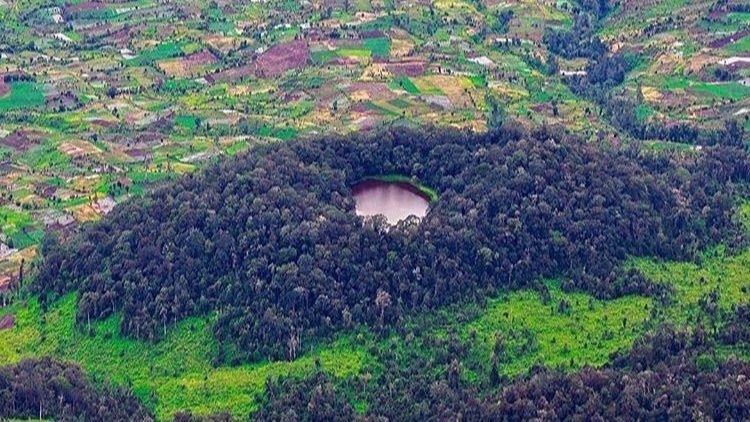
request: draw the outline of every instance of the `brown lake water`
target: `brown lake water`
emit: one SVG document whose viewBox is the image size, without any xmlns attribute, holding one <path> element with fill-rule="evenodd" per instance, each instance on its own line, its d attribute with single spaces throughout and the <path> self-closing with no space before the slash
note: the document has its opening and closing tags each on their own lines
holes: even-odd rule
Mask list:
<svg viewBox="0 0 750 422">
<path fill-rule="evenodd" d="M 376 180 L 365 180 L 352 187 L 352 191 L 356 204 L 356 211 L 357 215 L 365 216 L 384 215 L 389 224 L 395 224 L 411 215 L 421 218 L 425 216 L 429 207 L 429 198 L 410 184 L 402 182 L 388 182 Z"/>
</svg>

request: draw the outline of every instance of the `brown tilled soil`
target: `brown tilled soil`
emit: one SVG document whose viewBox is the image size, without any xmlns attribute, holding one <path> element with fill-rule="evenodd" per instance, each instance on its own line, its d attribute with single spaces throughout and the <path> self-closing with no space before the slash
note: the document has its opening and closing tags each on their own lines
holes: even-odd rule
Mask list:
<svg viewBox="0 0 750 422">
<path fill-rule="evenodd" d="M 0 140 L 0 144 L 1 144 L 19 151 L 23 152 L 27 151 L 37 144 L 38 142 L 30 136 L 28 132 L 17 130 Z"/>
<path fill-rule="evenodd" d="M 108 7 L 106 4 L 97 2 L 84 2 L 78 4 L 72 5 L 65 8 L 65 13 L 69 14 L 73 14 L 84 11 L 96 10 Z"/>
<path fill-rule="evenodd" d="M 2 97 L 5 95 L 9 94 L 11 89 L 10 85 L 6 84 L 1 78 L 0 81 L 0 97 Z"/>
<path fill-rule="evenodd" d="M 715 41 L 709 45 L 710 48 L 717 49 L 722 48 L 728 44 L 739 40 L 750 34 L 750 30 L 742 30 L 730 36 Z"/>
<path fill-rule="evenodd" d="M 1 318 L 0 319 L 0 331 L 8 329 L 13 328 L 15 324 L 15 314 L 11 313 L 6 315 Z"/>
<path fill-rule="evenodd" d="M 185 57 L 182 59 L 183 63 L 187 66 L 210 65 L 214 63 L 218 60 L 216 56 L 207 50 L 202 50 L 202 51 L 194 53 Z"/>
<path fill-rule="evenodd" d="M 303 39 L 279 44 L 274 46 L 259 56 L 256 63 L 259 75 L 263 77 L 270 77 L 277 76 L 289 70 L 301 67 L 307 64 L 310 59 L 310 53 L 306 43 Z"/>
</svg>

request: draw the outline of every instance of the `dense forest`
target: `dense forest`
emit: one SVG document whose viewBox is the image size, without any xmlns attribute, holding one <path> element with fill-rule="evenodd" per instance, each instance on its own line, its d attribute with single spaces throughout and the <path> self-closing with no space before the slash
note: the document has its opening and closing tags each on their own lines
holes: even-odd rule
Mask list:
<svg viewBox="0 0 750 422">
<path fill-rule="evenodd" d="M 385 132 L 256 146 L 248 153 L 182 179 L 141 199 L 120 205 L 102 221 L 89 225 L 62 246 L 47 238 L 41 248 L 43 256 L 32 289 L 41 294 L 43 303 L 69 291 L 79 291 L 78 325 L 84 330 L 90 320 L 121 312 L 121 330 L 135 338 L 157 341 L 176 321 L 191 315 L 219 312 L 214 332 L 226 351 L 215 357 L 220 364 L 231 352 L 232 359 L 295 358 L 313 338 L 323 337 L 361 323 L 378 331 L 398 323 L 404 315 L 460 301 L 476 301 L 498 290 L 541 285 L 542 278 L 560 277 L 564 289 L 583 289 L 603 299 L 636 292 L 661 296 L 664 291 L 633 271 L 624 274 L 619 265 L 629 254 L 688 260 L 697 259 L 700 248 L 732 235 L 733 183 L 750 178 L 750 161 L 741 150 L 725 147 L 710 148 L 672 160 L 633 149 L 608 152 L 542 129 L 529 134 L 508 123 L 502 131 L 481 135 L 455 131 L 391 129 Z M 380 218 L 363 220 L 355 215 L 350 186 L 365 176 L 402 173 L 434 189 L 441 195 L 423 221 L 405 221 L 391 228 Z"/>
<path fill-rule="evenodd" d="M 105 386 L 99 389 L 95 388 L 81 368 L 77 365 L 47 357 L 42 359 L 25 359 L 16 364 L 0 368 L 0 420 L 6 418 L 52 420 L 63 422 L 83 421 L 90 422 L 146 422 L 154 419 L 131 392 Z"/>
</svg>

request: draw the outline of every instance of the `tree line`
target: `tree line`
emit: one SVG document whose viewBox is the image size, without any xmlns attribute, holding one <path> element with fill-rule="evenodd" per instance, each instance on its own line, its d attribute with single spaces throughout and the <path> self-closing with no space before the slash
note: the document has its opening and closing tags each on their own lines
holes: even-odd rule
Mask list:
<svg viewBox="0 0 750 422">
<path fill-rule="evenodd" d="M 15 364 L 0 368 L 0 419 L 16 419 L 53 420 L 63 422 L 123 422 L 130 421 L 147 422 L 154 421 L 151 413 L 143 407 L 131 391 L 114 388 L 108 385 L 97 388 L 92 385 L 84 372 L 77 364 L 67 363 L 48 356 L 43 358 L 24 359 Z"/>
</svg>

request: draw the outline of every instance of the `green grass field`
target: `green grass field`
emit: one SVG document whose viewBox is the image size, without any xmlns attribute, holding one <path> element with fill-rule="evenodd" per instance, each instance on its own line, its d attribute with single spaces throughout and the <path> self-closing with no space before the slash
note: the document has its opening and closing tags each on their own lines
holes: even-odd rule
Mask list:
<svg viewBox="0 0 750 422">
<path fill-rule="evenodd" d="M 731 82 L 729 83 L 723 83 L 719 84 L 715 83 L 697 83 L 692 86 L 693 89 L 700 92 L 704 92 L 718 97 L 736 100 L 741 100 L 750 96 L 750 88 L 737 82 Z"/>
<path fill-rule="evenodd" d="M 32 82 L 9 82 L 11 89 L 10 93 L 0 98 L 0 111 L 7 111 L 19 109 L 35 108 L 44 105 L 44 92 L 39 84 Z"/>
<path fill-rule="evenodd" d="M 499 368 L 502 373 L 511 376 L 526 372 L 536 364 L 575 370 L 585 365 L 600 366 L 608 362 L 610 354 L 618 350 L 629 348 L 635 340 L 645 332 L 644 324 L 649 318 L 652 300 L 644 297 L 629 296 L 609 301 L 600 301 L 585 293 L 564 293 L 557 283 L 549 282 L 550 300 L 546 305 L 538 292 L 525 290 L 511 293 L 492 301 L 479 319 L 465 326 L 462 333 L 465 338 L 477 337 L 472 343 L 476 352 L 472 356 L 482 362 L 489 362 L 496 338 L 500 334 L 505 340 L 507 361 Z M 570 304 L 566 311 L 560 312 L 559 305 L 562 300 Z"/>
<path fill-rule="evenodd" d="M 727 256 L 723 248 L 718 248 L 706 253 L 700 266 L 693 263 L 683 262 L 661 262 L 653 259 L 641 258 L 632 260 L 631 264 L 643 272 L 645 276 L 655 281 L 672 285 L 675 291 L 674 303 L 666 311 L 666 320 L 677 324 L 690 326 L 703 314 L 698 303 L 716 289 L 719 294 L 718 306 L 727 312 L 734 306 L 744 303 L 750 303 L 750 278 L 747 271 L 750 266 L 750 248 L 735 256 Z"/>
<path fill-rule="evenodd" d="M 738 54 L 738 55 L 750 52 L 750 34 L 732 43 L 730 43 L 722 48 L 732 54 Z"/>
</svg>

